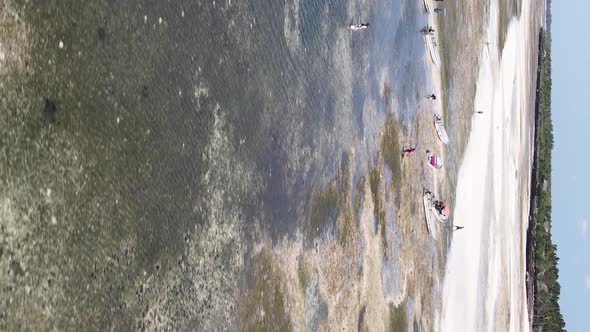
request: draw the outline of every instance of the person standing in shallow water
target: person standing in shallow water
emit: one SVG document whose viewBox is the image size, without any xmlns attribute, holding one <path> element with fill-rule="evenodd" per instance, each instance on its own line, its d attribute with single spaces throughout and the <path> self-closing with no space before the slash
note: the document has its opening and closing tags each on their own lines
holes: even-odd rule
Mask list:
<svg viewBox="0 0 590 332">
<path fill-rule="evenodd" d="M 353 32 L 356 31 L 365 29 L 369 27 L 369 23 L 368 22 L 366 23 L 352 24 L 351 23 L 350 28 Z"/>
<path fill-rule="evenodd" d="M 409 157 L 416 149 L 416 147 L 412 147 L 414 148 L 410 148 L 402 149 L 402 158 L 405 157 Z"/>
<path fill-rule="evenodd" d="M 435 201 L 434 204 L 435 209 L 441 213 L 445 206 L 445 203 L 441 201 Z"/>
<path fill-rule="evenodd" d="M 422 34 L 427 35 L 433 35 L 435 31 L 435 29 L 430 26 L 426 25 L 428 26 L 426 26 L 420 30 Z"/>
</svg>

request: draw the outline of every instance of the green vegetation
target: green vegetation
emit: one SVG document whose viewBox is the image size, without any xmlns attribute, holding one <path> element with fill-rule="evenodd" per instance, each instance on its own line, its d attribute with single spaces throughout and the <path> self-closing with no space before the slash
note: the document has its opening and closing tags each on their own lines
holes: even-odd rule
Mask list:
<svg viewBox="0 0 590 332">
<path fill-rule="evenodd" d="M 338 210 L 336 215 L 339 232 L 339 242 L 342 247 L 346 247 L 353 235 L 354 219 L 355 210 L 357 213 L 359 208 L 352 209 L 350 205 L 351 194 L 350 189 L 351 174 L 352 152 L 342 154 L 342 156 L 338 181 Z"/>
<path fill-rule="evenodd" d="M 290 319 L 286 312 L 285 295 L 283 291 L 285 285 L 282 283 L 280 273 L 273 264 L 271 253 L 267 250 L 263 250 L 255 259 L 251 284 L 243 297 L 245 303 L 241 306 L 240 313 L 241 330 L 246 331 L 291 331 Z"/>
<path fill-rule="evenodd" d="M 551 115 L 551 36 L 547 31 L 541 30 L 539 40 L 539 63 L 537 83 L 536 118 L 535 161 L 532 192 L 532 238 L 527 241 L 527 256 L 533 258 L 533 265 L 526 269 L 532 272 L 532 276 L 533 310 L 533 317 L 532 321 L 533 331 L 563 331 L 565 327 L 559 304 L 560 288 L 558 281 L 558 269 L 557 264 L 559 259 L 556 254 L 556 246 L 551 239 L 551 157 L 553 145 L 553 139 Z"/>
<path fill-rule="evenodd" d="M 389 318 L 390 318 L 389 322 L 388 331 L 408 331 L 407 303 L 406 300 L 400 304 L 396 308 L 392 305 L 389 306 Z"/>
<path fill-rule="evenodd" d="M 355 212 L 359 210 L 360 206 L 360 196 L 362 196 L 365 180 L 361 178 L 357 187 L 357 197 L 355 197 L 355 206 L 353 212 L 351 204 L 351 193 L 350 189 L 351 173 L 350 166 L 352 162 L 352 153 L 343 153 L 340 165 L 338 178 L 332 180 L 324 186 L 319 188 L 311 199 L 309 203 L 311 207 L 310 216 L 310 225 L 309 236 L 312 238 L 319 236 L 327 226 L 336 224 L 338 231 L 339 242 L 342 247 L 345 247 L 353 235 L 352 230 L 354 226 Z"/>
<path fill-rule="evenodd" d="M 376 169 L 372 169 L 369 174 L 370 184 L 370 189 L 372 193 L 374 205 L 374 212 L 377 219 L 377 231 L 381 233 L 381 240 L 384 249 L 388 247 L 386 236 L 386 218 L 384 197 L 379 195 L 379 186 L 381 179 L 381 173 Z M 387 258 L 387 250 L 384 250 L 385 255 Z"/>
<path fill-rule="evenodd" d="M 399 209 L 401 202 L 399 190 L 401 181 L 401 152 L 400 154 L 401 145 L 399 139 L 399 131 L 400 125 L 390 111 L 388 104 L 388 114 L 381 141 L 381 150 L 383 154 L 383 158 L 386 166 L 392 171 L 392 185 L 390 189 L 396 206 Z"/>
<path fill-rule="evenodd" d="M 388 115 L 381 142 L 381 149 L 385 163 L 389 167 L 392 172 L 393 178 L 393 183 L 399 184 L 401 179 L 401 159 L 399 137 L 398 126 L 392 114 L 388 112 Z"/>
<path fill-rule="evenodd" d="M 366 307 L 367 306 L 363 305 L 359 313 L 357 325 L 357 331 L 362 332 L 368 331 L 368 328 L 365 322 Z"/>
<path fill-rule="evenodd" d="M 298 263 L 298 277 L 302 292 L 305 294 L 305 292 L 310 284 L 311 278 L 310 273 L 306 264 L 304 260 L 304 257 L 300 256 Z"/>
<path fill-rule="evenodd" d="M 319 190 L 314 199 L 311 214 L 311 232 L 312 238 L 317 236 L 321 233 L 323 226 L 332 222 L 335 220 L 337 211 L 337 190 L 335 182 L 331 182 L 325 187 Z"/>
</svg>

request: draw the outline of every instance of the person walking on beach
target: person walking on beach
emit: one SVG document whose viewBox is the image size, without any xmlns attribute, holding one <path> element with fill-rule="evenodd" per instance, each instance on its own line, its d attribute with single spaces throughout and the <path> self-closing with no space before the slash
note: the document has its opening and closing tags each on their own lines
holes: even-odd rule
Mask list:
<svg viewBox="0 0 590 332">
<path fill-rule="evenodd" d="M 454 225 L 453 227 L 454 227 L 453 231 L 459 230 L 464 228 L 464 226 L 458 226 Z"/>
<path fill-rule="evenodd" d="M 475 113 L 482 114 L 483 114 L 483 111 L 478 111 Z"/>
<path fill-rule="evenodd" d="M 431 34 L 429 35 L 433 35 L 435 31 L 431 26 L 428 26 L 424 27 L 421 31 L 424 35 Z"/>
<path fill-rule="evenodd" d="M 426 99 L 432 100 L 436 100 L 436 96 L 435 94 L 431 94 L 431 95 L 426 96 Z"/>
</svg>

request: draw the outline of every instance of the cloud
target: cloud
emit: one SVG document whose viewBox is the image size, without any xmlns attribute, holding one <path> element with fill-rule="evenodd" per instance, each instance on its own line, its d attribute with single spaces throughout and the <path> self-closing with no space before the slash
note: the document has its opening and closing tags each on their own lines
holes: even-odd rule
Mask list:
<svg viewBox="0 0 590 332">
<path fill-rule="evenodd" d="M 590 289 L 590 273 L 586 273 L 584 280 L 584 283 L 586 288 Z"/>
<path fill-rule="evenodd" d="M 584 219 L 579 222 L 579 228 L 582 239 L 586 239 L 588 230 L 588 221 L 585 219 Z"/>
</svg>

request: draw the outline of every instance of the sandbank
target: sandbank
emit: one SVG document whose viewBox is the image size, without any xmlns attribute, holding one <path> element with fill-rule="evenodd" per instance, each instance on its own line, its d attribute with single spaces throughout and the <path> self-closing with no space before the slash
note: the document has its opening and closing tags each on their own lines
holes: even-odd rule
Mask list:
<svg viewBox="0 0 590 332">
<path fill-rule="evenodd" d="M 529 57 L 528 48 L 530 0 L 523 0 L 523 9 L 520 17 L 513 18 L 509 24 L 503 50 L 498 50 L 498 0 L 492 0 L 490 4 L 490 17 L 487 29 L 487 42 L 483 44 L 469 141 L 459 170 L 455 204 L 452 214 L 455 224 L 465 226 L 462 230 L 455 232 L 448 256 L 443 287 L 442 314 L 437 330 L 448 331 L 484 331 L 488 330 L 519 331 L 528 329 L 528 318 L 526 308 L 526 294 L 524 285 L 525 249 L 521 234 L 526 223 L 528 204 L 527 193 L 520 192 L 519 181 L 530 181 L 530 169 L 520 169 L 532 150 L 525 145 L 526 125 L 520 114 L 530 111 L 528 99 Z"/>
</svg>

